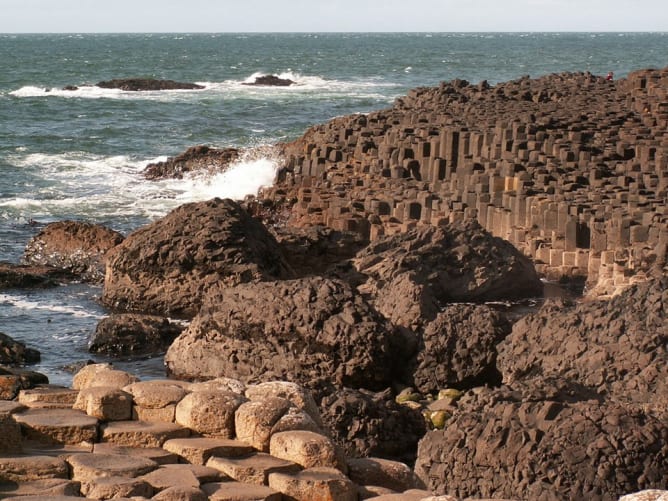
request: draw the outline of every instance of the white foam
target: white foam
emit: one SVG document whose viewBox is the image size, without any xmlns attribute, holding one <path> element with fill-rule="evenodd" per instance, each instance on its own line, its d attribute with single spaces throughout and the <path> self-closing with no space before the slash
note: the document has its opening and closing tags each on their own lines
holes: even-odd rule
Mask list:
<svg viewBox="0 0 668 501">
<path fill-rule="evenodd" d="M 26 297 L 0 293 L 0 304 L 8 305 L 20 310 L 35 311 L 47 311 L 61 314 L 65 314 L 80 318 L 91 318 L 100 319 L 104 316 L 91 313 L 82 306 L 70 306 L 56 305 L 48 303 L 29 299 Z"/>
</svg>

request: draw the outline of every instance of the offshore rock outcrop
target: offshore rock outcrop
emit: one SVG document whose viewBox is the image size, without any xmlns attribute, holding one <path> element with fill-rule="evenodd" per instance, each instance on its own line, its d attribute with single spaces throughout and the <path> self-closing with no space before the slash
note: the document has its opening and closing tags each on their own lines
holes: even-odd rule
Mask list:
<svg viewBox="0 0 668 501">
<path fill-rule="evenodd" d="M 144 170 L 144 178 L 151 180 L 170 178 L 182 179 L 185 173 L 197 171 L 202 171 L 210 173 L 216 173 L 223 172 L 228 166 L 239 158 L 240 154 L 240 150 L 233 148 L 223 148 L 225 149 L 214 148 L 204 145 L 198 145 L 190 148 L 178 155 L 171 157 L 164 161 L 148 164 Z"/>
<path fill-rule="evenodd" d="M 198 312 L 204 297 L 209 288 L 220 285 L 235 285 L 255 280 L 270 280 L 290 277 L 291 273 L 283 258 L 275 240 L 263 225 L 249 216 L 237 203 L 230 200 L 214 199 L 206 202 L 186 204 L 176 209 L 165 217 L 129 235 L 122 244 L 114 248 L 108 255 L 102 302 L 113 309 L 191 318 Z"/>
<path fill-rule="evenodd" d="M 106 81 L 101 81 L 96 84 L 97 87 L 109 89 L 120 89 L 126 91 L 150 91 L 173 90 L 199 90 L 204 89 L 204 86 L 198 84 L 186 82 L 179 82 L 171 80 L 165 80 L 149 78 L 124 78 L 120 79 L 114 79 Z"/>
<path fill-rule="evenodd" d="M 245 82 L 241 85 L 258 86 L 276 86 L 283 87 L 290 86 L 297 83 L 290 79 L 285 79 L 275 75 L 263 75 L 255 78 L 254 82 Z"/>
<path fill-rule="evenodd" d="M 37 266 L 46 266 L 65 271 L 82 280 L 95 283 L 101 283 L 104 278 L 106 262 L 106 253 L 111 249 L 122 242 L 124 238 L 120 233 L 100 225 L 77 221 L 60 221 L 46 225 L 29 243 L 24 251 L 23 260 L 25 264 Z"/>
</svg>

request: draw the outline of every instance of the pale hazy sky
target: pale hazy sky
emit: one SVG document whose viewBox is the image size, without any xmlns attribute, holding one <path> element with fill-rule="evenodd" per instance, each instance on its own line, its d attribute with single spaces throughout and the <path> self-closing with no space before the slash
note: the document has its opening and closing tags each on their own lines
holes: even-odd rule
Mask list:
<svg viewBox="0 0 668 501">
<path fill-rule="evenodd" d="M 668 0 L 330 0 L 326 1 L 310 0 L 0 0 L 0 33 L 105 32 L 243 32 L 404 31 L 668 31 Z"/>
</svg>

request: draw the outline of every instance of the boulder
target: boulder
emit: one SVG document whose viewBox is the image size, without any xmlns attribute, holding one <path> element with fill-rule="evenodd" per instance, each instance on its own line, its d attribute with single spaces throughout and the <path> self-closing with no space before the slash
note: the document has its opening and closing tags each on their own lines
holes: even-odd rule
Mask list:
<svg viewBox="0 0 668 501">
<path fill-rule="evenodd" d="M 335 468 L 342 471 L 346 470 L 345 460 L 342 453 L 332 441 L 324 435 L 308 431 L 299 430 L 282 432 L 272 435 L 270 443 L 270 454 L 274 457 L 292 462 L 300 465 L 304 468 L 321 467 Z"/>
<path fill-rule="evenodd" d="M 231 438 L 235 437 L 234 418 L 235 412 L 246 399 L 241 395 L 232 392 L 220 391 L 198 391 L 187 394 L 176 406 L 175 422 L 201 435 L 222 438 Z"/>
<path fill-rule="evenodd" d="M 623 494 L 649 488 L 664 489 L 668 486 L 668 438 L 665 421 L 635 408 L 604 400 L 590 390 L 561 380 L 540 380 L 534 379 L 508 387 L 471 392 L 462 398 L 444 430 L 431 431 L 420 441 L 415 471 L 430 489 L 439 494 L 447 493 L 460 498 L 475 497 L 554 500 L 569 499 L 615 500 Z"/>
<path fill-rule="evenodd" d="M 356 270 L 369 278 L 360 288 L 374 297 L 378 310 L 395 324 L 414 329 L 433 319 L 442 306 L 451 302 L 480 302 L 537 296 L 541 296 L 543 287 L 530 260 L 508 242 L 493 236 L 476 223 L 469 221 L 456 224 L 423 227 L 394 236 L 380 238 L 358 253 L 353 262 Z"/>
<path fill-rule="evenodd" d="M 333 439 L 344 451 L 347 456 L 352 457 L 378 456 L 392 458 L 411 463 L 415 460 L 418 442 L 426 432 L 425 420 L 420 411 L 396 403 L 391 391 L 373 392 L 345 388 L 323 398 L 320 406 L 324 427 L 331 435 Z"/>
<path fill-rule="evenodd" d="M 211 174 L 224 172 L 230 164 L 236 161 L 240 155 L 240 151 L 235 148 L 224 148 L 222 149 L 214 148 L 204 145 L 198 145 L 187 149 L 185 152 L 161 162 L 149 163 L 144 170 L 143 174 L 146 179 L 155 180 L 172 178 L 177 179 L 182 179 L 185 173 L 203 171 Z"/>
<path fill-rule="evenodd" d="M 306 412 L 318 426 L 322 424 L 318 408 L 310 392 L 300 385 L 286 381 L 267 381 L 262 383 L 248 386 L 245 391 L 245 395 L 249 400 L 254 401 L 276 398 L 286 399 L 297 408 Z"/>
<path fill-rule="evenodd" d="M 157 354 L 165 351 L 171 343 L 182 331 L 183 327 L 170 321 L 166 318 L 152 315 L 126 314 L 114 314 L 103 319 L 97 324 L 95 332 L 89 342 L 88 350 L 93 353 L 101 353 L 113 356 L 119 356 Z"/>
<path fill-rule="evenodd" d="M 93 387 L 111 387 L 121 389 L 131 384 L 139 381 L 137 377 L 125 371 L 117 370 L 109 364 L 101 363 L 103 364 L 93 364 L 85 366 L 74 376 L 72 385 L 73 389 L 81 390 Z"/>
<path fill-rule="evenodd" d="M 275 75 L 263 75 L 255 78 L 254 82 L 243 82 L 242 85 L 255 86 L 290 86 L 296 83 L 293 80 L 281 78 Z"/>
<path fill-rule="evenodd" d="M 125 91 L 150 91 L 173 90 L 199 90 L 204 89 L 204 86 L 193 83 L 187 83 L 170 80 L 163 80 L 151 78 L 123 78 L 121 79 L 114 79 L 106 81 L 101 81 L 96 84 L 97 87 L 108 89 L 119 89 Z"/>
<path fill-rule="evenodd" d="M 21 391 L 32 389 L 40 385 L 48 384 L 48 377 L 43 374 L 36 372 L 14 367 L 0 366 L 0 400 L 11 400 L 17 398 Z M 24 348 L 17 346 L 17 351 L 21 352 Z"/>
<path fill-rule="evenodd" d="M 294 474 L 278 472 L 269 474 L 269 486 L 274 489 L 284 494 L 286 499 L 298 501 L 309 501 L 313 500 L 326 501 L 358 501 L 357 486 L 337 469 L 324 467 L 314 467 Z"/>
<path fill-rule="evenodd" d="M 27 245 L 23 257 L 24 264 L 47 266 L 68 272 L 82 280 L 95 283 L 100 283 L 104 280 L 106 252 L 122 242 L 124 238 L 120 233 L 100 225 L 76 221 L 61 221 L 46 225 Z"/>
<path fill-rule="evenodd" d="M 592 389 L 600 394 L 624 403 L 636 405 L 667 415 L 668 403 L 668 276 L 661 279 L 634 285 L 612 299 L 577 303 L 558 301 L 549 301 L 537 312 L 527 316 L 513 326 L 512 333 L 499 346 L 498 365 L 508 385 L 527 377 L 549 378 L 554 377 L 562 378 Z"/>
<path fill-rule="evenodd" d="M 151 498 L 154 493 L 152 486 L 143 480 L 135 478 L 130 478 L 123 476 L 112 476 L 110 477 L 99 477 L 86 480 L 81 483 L 81 494 L 86 497 L 92 499 L 104 499 L 125 498 L 138 497 Z"/>
<path fill-rule="evenodd" d="M 503 315 L 487 306 L 467 304 L 451 304 L 437 314 L 436 318 L 426 326 L 420 337 L 418 352 L 413 363 L 409 365 L 406 377 L 415 388 L 422 393 L 436 393 L 441 389 L 450 387 L 461 388 L 469 388 L 486 384 L 496 386 L 501 383 L 501 376 L 496 367 L 497 350 L 495 346 L 511 332 L 511 325 Z"/>
<path fill-rule="evenodd" d="M 175 377 L 190 379 L 232 374 L 248 383 L 272 379 L 292 381 L 314 390 L 346 385 L 376 389 L 386 387 L 390 380 L 393 357 L 390 347 L 391 327 L 345 282 L 316 277 L 295 280 L 246 284 L 231 288 L 212 290 L 207 296 L 200 312 L 187 329 L 169 348 L 165 357 L 168 372 Z"/>
<path fill-rule="evenodd" d="M 150 422 L 174 422 L 175 418 L 176 405 L 184 398 L 187 392 L 183 387 L 170 380 L 151 380 L 134 383 L 122 389 L 132 395 L 134 403 L 133 410 L 133 419 Z"/>
<path fill-rule="evenodd" d="M 26 347 L 25 343 L 16 340 L 5 334 L 0 332 L 0 364 L 9 365 L 21 365 L 39 362 L 41 358 L 40 353 L 38 350 L 32 348 Z"/>
<path fill-rule="evenodd" d="M 370 458 L 352 458 L 347 461 L 349 478 L 358 485 L 371 485 L 383 487 L 396 491 L 401 492 L 418 487 L 423 487 L 410 467 L 404 463 L 378 458 L 368 457 Z"/>
<path fill-rule="evenodd" d="M 132 419 L 132 395 L 114 387 L 97 386 L 82 389 L 79 394 L 72 408 L 83 411 L 88 415 L 103 421 L 120 421 Z"/>
<path fill-rule="evenodd" d="M 163 218 L 134 232 L 109 253 L 102 303 L 117 310 L 138 311 L 180 317 L 192 317 L 198 312 L 205 294 L 214 286 L 232 286 L 249 281 L 288 277 L 290 273 L 275 240 L 264 227 L 232 200 L 213 199 L 209 201 L 182 205 Z"/>
</svg>

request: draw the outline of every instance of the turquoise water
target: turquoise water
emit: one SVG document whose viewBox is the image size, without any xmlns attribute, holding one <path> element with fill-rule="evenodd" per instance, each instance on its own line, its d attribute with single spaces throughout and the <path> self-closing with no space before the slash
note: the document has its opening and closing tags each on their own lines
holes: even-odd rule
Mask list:
<svg viewBox="0 0 668 501">
<path fill-rule="evenodd" d="M 240 197 L 272 179 L 274 165 L 268 160 L 242 162 L 229 176 L 197 177 L 178 182 L 143 180 L 140 174 L 148 162 L 178 153 L 195 144 L 247 147 L 295 139 L 309 126 L 342 115 L 389 107 L 394 99 L 413 87 L 437 85 L 440 81 L 461 78 L 474 83 L 487 79 L 492 84 L 528 75 L 534 77 L 562 71 L 587 71 L 602 75 L 612 70 L 619 79 L 635 69 L 668 66 L 668 34 L 434 34 L 247 34 L 27 35 L 0 35 L 0 261 L 18 262 L 28 240 L 40 229 L 29 221 L 44 223 L 65 219 L 79 219 L 105 224 L 126 234 L 181 204 L 218 196 Z M 59 368 L 66 363 L 87 359 L 86 343 L 97 322 L 107 313 L 93 301 L 101 290 L 79 284 L 50 291 L 0 291 L 0 331 L 41 349 L 43 361 L 34 368 L 48 374 L 53 382 L 68 383 L 70 376 Z M 205 90 L 134 93 L 86 86 L 102 80 L 139 76 L 202 83 Z M 241 85 L 257 76 L 270 73 L 295 80 L 298 85 L 287 88 L 260 88 Z M 146 376 L 161 375 L 160 361 L 134 361 L 128 366 Z M 63 91 L 65 85 L 80 85 L 79 91 Z"/>
</svg>

